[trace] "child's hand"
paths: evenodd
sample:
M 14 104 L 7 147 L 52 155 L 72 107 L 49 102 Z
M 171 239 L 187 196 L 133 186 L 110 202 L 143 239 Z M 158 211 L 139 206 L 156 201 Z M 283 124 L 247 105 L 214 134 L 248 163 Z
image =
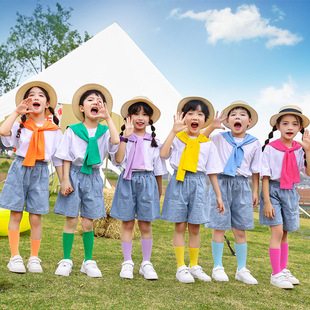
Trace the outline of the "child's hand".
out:
M 99 98 L 97 99 L 98 107 L 99 107 L 97 115 L 94 116 L 94 119 L 101 118 L 103 118 L 105 120 L 109 118 L 110 116 L 108 111 L 107 108 L 106 102 L 103 102 L 101 98 L 99 100 Z
M 216 212 L 222 215 L 225 213 L 225 208 L 224 204 L 222 200 L 222 198 L 218 197 L 216 199 L 218 205 L 216 205 L 218 206 L 214 208 L 216 209 L 220 209 Z
M 70 194 L 70 193 L 74 191 L 74 189 L 71 184 L 69 180 L 64 180 L 61 182 L 60 189 L 61 194 L 65 197 Z
M 223 117 L 224 113 L 224 111 L 221 112 L 220 116 L 218 116 L 218 112 L 217 110 L 214 118 L 212 121 L 211 125 L 213 129 L 223 129 L 224 131 L 225 127 L 223 125 L 222 127 L 222 122 L 225 121 L 226 117 Z
M 132 122 L 130 117 L 128 116 L 124 122 L 125 126 L 125 129 L 123 137 L 126 138 L 127 138 L 132 134 L 134 130 L 134 126 Z
M 259 202 L 259 197 L 258 193 L 253 191 L 252 195 L 253 203 L 253 208 L 257 207 L 257 206 Z
M 187 125 L 185 125 L 183 114 L 184 114 L 182 111 L 181 115 L 178 111 L 176 118 L 174 115 L 174 125 L 172 130 L 175 134 L 185 129 L 186 127 L 187 129 Z
M 264 205 L 263 214 L 266 217 L 272 219 L 274 219 L 275 213 L 274 208 L 271 203 L 268 203 Z
M 301 142 L 299 141 L 295 141 L 300 144 L 305 151 L 305 152 L 309 152 L 310 150 L 310 138 L 309 131 L 307 128 L 304 132 L 302 141 Z
M 25 115 L 32 112 L 34 111 L 28 109 L 29 104 L 32 102 L 32 98 L 27 98 L 23 100 L 16 109 L 16 112 L 21 115 Z

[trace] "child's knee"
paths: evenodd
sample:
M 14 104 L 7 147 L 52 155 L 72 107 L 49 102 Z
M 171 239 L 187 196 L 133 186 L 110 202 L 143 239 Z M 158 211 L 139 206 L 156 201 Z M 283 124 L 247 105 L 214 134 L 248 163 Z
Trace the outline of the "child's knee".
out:
M 82 230 L 85 232 L 94 230 L 93 229 L 93 220 L 91 219 L 86 218 L 82 217 L 81 223 L 82 225 Z

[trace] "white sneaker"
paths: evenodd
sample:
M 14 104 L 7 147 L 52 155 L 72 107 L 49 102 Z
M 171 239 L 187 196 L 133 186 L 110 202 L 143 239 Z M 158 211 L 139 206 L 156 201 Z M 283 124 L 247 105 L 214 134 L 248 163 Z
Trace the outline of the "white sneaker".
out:
M 88 261 L 83 261 L 80 271 L 86 274 L 90 277 L 98 278 L 103 276 L 102 275 L 102 274 L 98 267 L 97 268 L 97 263 L 93 260 L 86 260 Z
M 258 282 L 251 274 L 249 270 L 244 267 L 238 271 L 238 269 L 237 269 L 235 277 L 235 279 L 243 282 L 247 284 L 258 284 Z
M 58 264 L 57 270 L 55 271 L 55 275 L 65 276 L 69 276 L 70 272 L 71 274 L 73 264 L 72 260 L 68 259 L 62 259 Z
M 120 273 L 120 277 L 123 278 L 129 279 L 133 279 L 133 272 L 134 264 L 132 260 L 127 260 L 122 263 L 122 268 Z
M 300 283 L 298 279 L 291 274 L 290 270 L 286 269 L 283 269 L 282 272 L 283 273 L 285 274 L 288 281 L 294 285 L 298 285 Z
M 10 260 L 7 266 L 8 270 L 15 273 L 26 273 L 26 269 L 24 265 L 22 257 L 20 255 L 16 255 L 12 258 L 10 258 Z
M 270 283 L 275 286 L 280 288 L 287 289 L 293 289 L 293 284 L 287 280 L 286 274 L 281 271 L 277 274 L 275 275 L 271 275 L 271 278 Z
M 148 261 L 143 261 L 141 264 L 140 268 L 139 273 L 144 276 L 145 279 L 150 280 L 157 280 L 158 278 L 158 276 L 156 272 L 153 267 L 152 263 Z
M 203 270 L 201 266 L 197 265 L 194 266 L 190 268 L 189 269 L 190 274 L 195 278 L 208 282 L 211 281 L 211 277 L 206 274 Z
M 224 270 L 224 267 L 220 266 L 215 266 L 217 267 L 213 268 L 212 274 L 212 278 L 217 281 L 229 281 L 229 279 L 227 275 Z
M 43 273 L 43 270 L 40 264 L 41 262 L 41 261 L 38 257 L 34 256 L 33 256 L 29 258 L 27 266 L 28 271 L 32 273 Z
M 178 268 L 176 273 L 176 277 L 180 282 L 185 283 L 191 283 L 195 282 L 194 278 L 189 271 L 189 268 L 186 266 L 184 265 Z

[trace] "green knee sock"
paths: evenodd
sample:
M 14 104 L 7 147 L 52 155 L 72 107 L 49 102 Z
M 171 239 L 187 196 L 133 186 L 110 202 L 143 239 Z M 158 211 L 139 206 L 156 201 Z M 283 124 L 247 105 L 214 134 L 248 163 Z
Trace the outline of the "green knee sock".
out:
M 85 261 L 90 260 L 92 260 L 92 256 L 94 240 L 94 232 L 92 231 L 88 231 L 90 232 L 83 232 L 83 239 L 85 255 Z
M 63 233 L 63 245 L 64 259 L 70 259 L 71 261 L 71 252 L 73 244 L 74 237 L 74 233 Z

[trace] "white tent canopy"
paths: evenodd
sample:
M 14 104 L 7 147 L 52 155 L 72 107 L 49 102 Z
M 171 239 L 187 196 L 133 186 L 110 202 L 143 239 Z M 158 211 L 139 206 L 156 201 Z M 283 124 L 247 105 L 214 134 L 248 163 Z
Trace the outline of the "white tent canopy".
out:
M 181 98 L 181 96 L 143 53 L 124 31 L 115 23 L 102 31 L 73 51 L 43 71 L 24 82 L 39 80 L 44 81 L 50 84 L 55 88 L 58 98 L 58 103 L 65 104 L 71 104 L 72 96 L 77 89 L 84 84 L 89 83 L 97 83 L 106 87 L 111 93 L 114 101 L 113 108 L 113 112 L 120 114 L 120 108 L 124 102 L 136 96 L 142 95 L 149 97 L 162 112 L 161 119 L 155 124 L 157 136 L 163 142 L 172 126 L 173 116 L 176 111 L 177 105 Z M 15 109 L 15 95 L 18 87 L 0 97 L 0 122 Z

